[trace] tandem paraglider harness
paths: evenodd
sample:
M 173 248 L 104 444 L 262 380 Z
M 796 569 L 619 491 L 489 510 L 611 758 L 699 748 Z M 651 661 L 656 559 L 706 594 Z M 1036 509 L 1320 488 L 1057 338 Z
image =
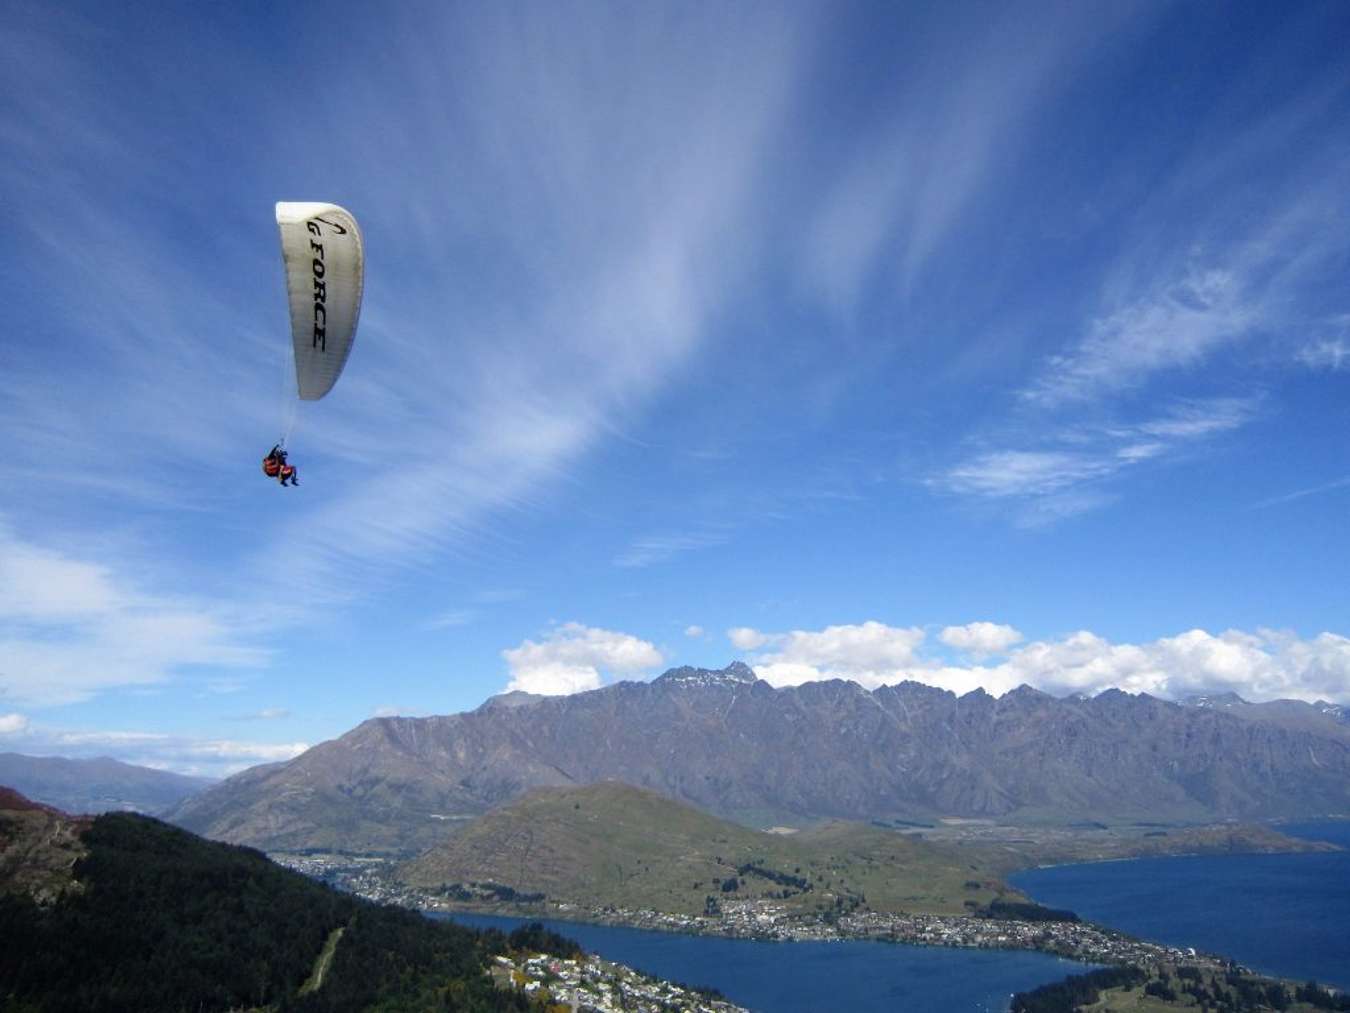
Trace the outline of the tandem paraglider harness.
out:
M 274 446 L 262 462 L 262 468 L 265 475 L 270 478 L 277 478 L 282 486 L 291 485 L 298 485 L 296 470 L 292 465 L 288 464 L 286 451 L 278 444 Z

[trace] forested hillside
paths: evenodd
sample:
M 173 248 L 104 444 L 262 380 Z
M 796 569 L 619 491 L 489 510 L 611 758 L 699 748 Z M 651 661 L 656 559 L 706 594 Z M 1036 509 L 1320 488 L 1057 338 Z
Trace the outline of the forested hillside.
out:
M 0 1008 L 17 1011 L 210 1010 L 262 1008 L 310 1013 L 342 1010 L 525 1009 L 525 1001 L 514 993 L 495 990 L 482 969 L 493 954 L 508 950 L 511 942 L 499 932 L 478 933 L 400 909 L 370 904 L 281 868 L 251 849 L 208 842 L 149 818 L 128 813 L 99 816 L 81 834 L 86 853 L 71 870 L 79 887 L 46 904 L 11 883 L 0 883 Z M 320 986 L 310 979 L 318 957 L 330 939 L 337 945 Z

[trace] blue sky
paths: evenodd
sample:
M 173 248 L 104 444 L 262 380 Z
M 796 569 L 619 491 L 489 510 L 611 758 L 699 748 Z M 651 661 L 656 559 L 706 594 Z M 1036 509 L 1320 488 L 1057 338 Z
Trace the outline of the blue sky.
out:
M 50 4 L 2 0 L 0 43 L 0 314 L 0 751 L 98 755 L 215 775 L 292 754 L 378 713 L 455 713 L 509 687 L 560 693 L 741 657 L 778 686 L 831 677 L 1005 691 L 1025 681 L 1057 694 L 1117 687 L 1175 698 L 1199 691 L 1350 701 L 1350 450 L 1350 9 L 1343 4 L 397 4 Z M 303 486 L 282 490 L 257 465 L 286 422 L 289 341 L 273 207 L 276 200 L 336 201 L 357 215 L 367 243 L 366 302 L 349 369 L 328 399 L 300 406 L 290 446 Z

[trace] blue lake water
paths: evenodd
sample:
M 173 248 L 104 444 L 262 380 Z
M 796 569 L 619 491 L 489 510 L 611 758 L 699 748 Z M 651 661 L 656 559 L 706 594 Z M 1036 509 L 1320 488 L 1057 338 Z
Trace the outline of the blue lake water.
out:
M 829 942 L 770 942 L 675 934 L 545 919 L 548 928 L 577 941 L 584 949 L 659 977 L 690 984 L 716 987 L 735 1003 L 766 1013 L 867 1013 L 871 1011 L 1006 1011 L 1010 995 L 1090 969 L 1085 965 L 1034 952 L 920 947 L 861 941 Z M 495 927 L 508 931 L 525 922 L 521 919 L 455 914 L 454 921 L 477 928 Z
M 1072 909 L 1083 917 L 1144 938 L 1221 953 L 1264 973 L 1302 980 L 1311 978 L 1350 989 L 1350 851 L 1336 853 L 1297 855 L 1236 855 L 1150 859 L 1062 866 L 1028 871 L 1011 877 L 1013 884 L 1047 906 Z M 1350 849 L 1350 821 L 1283 825 L 1279 828 L 1292 836 L 1331 841 Z
M 1030 871 L 1013 876 L 1011 881 L 1043 904 L 1075 910 L 1085 918 L 1149 939 L 1222 953 L 1267 974 L 1350 987 L 1350 851 L 1329 854 L 1186 857 L 1072 865 Z M 577 941 L 587 950 L 666 979 L 715 987 L 736 1003 L 764 1013 L 814 1013 L 818 1011 L 1006 1011 L 1010 994 L 1086 971 L 1088 966 L 1033 952 L 929 948 L 860 941 L 777 943 L 682 935 L 549 920 L 546 926 Z M 1350 846 L 1350 821 L 1282 826 L 1286 833 Z M 476 927 L 515 928 L 523 920 L 458 914 L 454 920 Z

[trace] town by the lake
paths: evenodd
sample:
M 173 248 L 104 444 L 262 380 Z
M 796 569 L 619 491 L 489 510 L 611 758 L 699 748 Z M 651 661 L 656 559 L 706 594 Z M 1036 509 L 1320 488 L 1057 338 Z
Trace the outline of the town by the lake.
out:
M 1030 920 L 1011 917 L 987 918 L 965 915 L 886 913 L 860 909 L 844 914 L 801 913 L 767 899 L 722 901 L 715 913 L 700 916 L 612 906 L 590 907 L 563 901 L 544 901 L 528 904 L 468 904 L 396 883 L 386 875 L 382 858 L 318 854 L 312 855 L 274 854 L 276 862 L 371 900 L 428 912 L 472 912 L 615 925 L 656 931 L 778 941 L 876 940 L 912 945 L 962 948 L 1035 950 L 1088 963 L 1154 967 L 1181 963 L 1218 970 L 1241 967 L 1223 956 L 1142 940 L 1089 922 L 1065 919 Z

